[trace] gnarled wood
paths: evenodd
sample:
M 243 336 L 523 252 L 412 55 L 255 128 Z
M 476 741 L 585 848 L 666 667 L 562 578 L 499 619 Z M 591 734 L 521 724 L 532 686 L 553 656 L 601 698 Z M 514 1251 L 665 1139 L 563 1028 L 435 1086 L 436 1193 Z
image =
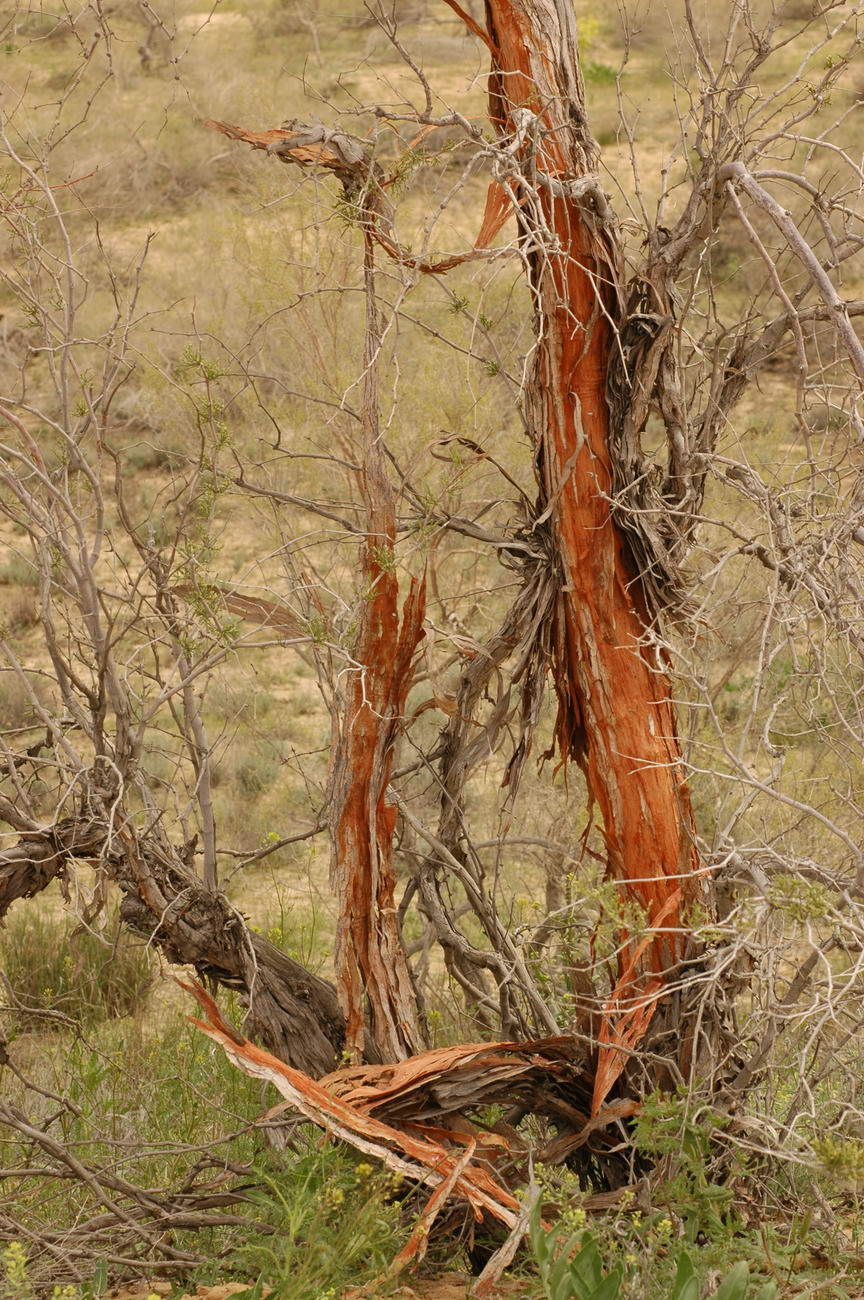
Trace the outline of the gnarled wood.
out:
M 241 914 L 231 907 L 223 895 L 206 889 L 173 846 L 156 830 L 141 838 L 111 807 L 111 817 L 80 813 L 44 830 L 23 835 L 18 843 L 0 852 L 0 920 L 16 900 L 39 893 L 66 870 L 71 860 L 93 862 L 123 889 L 121 919 L 133 929 L 148 936 L 173 964 L 194 966 L 200 974 L 241 991 L 249 1005 L 248 1029 L 287 1063 L 315 1077 L 331 1072 L 341 1056 L 345 1026 L 333 985 L 308 970 L 247 926 Z M 366 1041 L 367 1060 L 380 1060 L 370 1037 Z

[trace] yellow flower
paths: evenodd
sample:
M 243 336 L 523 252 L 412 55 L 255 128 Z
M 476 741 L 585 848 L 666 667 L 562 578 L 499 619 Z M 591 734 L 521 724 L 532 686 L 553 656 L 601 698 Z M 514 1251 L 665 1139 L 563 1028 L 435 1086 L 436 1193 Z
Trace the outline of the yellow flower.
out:
M 0 1256 L 8 1285 L 12 1288 L 17 1288 L 23 1291 L 27 1283 L 27 1274 L 28 1256 L 24 1245 L 18 1241 L 13 1241 L 5 1248 Z

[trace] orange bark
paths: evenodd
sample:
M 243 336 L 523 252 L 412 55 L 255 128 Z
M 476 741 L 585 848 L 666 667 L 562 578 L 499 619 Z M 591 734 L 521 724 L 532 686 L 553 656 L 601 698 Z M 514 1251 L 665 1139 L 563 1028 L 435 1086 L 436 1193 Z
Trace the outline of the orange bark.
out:
M 362 561 L 361 619 L 352 654 L 360 666 L 349 678 L 333 759 L 331 789 L 332 862 L 331 880 L 339 905 L 336 951 L 337 990 L 346 1020 L 346 1051 L 362 1060 L 365 1042 L 364 990 L 375 1048 L 388 1060 L 400 1060 L 425 1046 L 416 993 L 399 931 L 391 850 L 397 810 L 386 799 L 395 746 L 413 676 L 414 655 L 424 634 L 425 582 L 412 580 L 400 627 L 395 552 L 396 526 L 395 503 L 381 444 L 379 424 L 378 365 L 382 339 L 375 292 L 374 242 L 368 228 L 365 233 L 366 328 L 364 353 L 362 486 L 366 509 L 366 533 Z
M 557 250 L 546 236 L 541 250 L 530 254 L 537 313 L 537 348 L 526 403 L 537 445 L 542 504 L 551 506 L 563 584 L 556 629 L 556 685 L 559 699 L 558 740 L 563 756 L 578 759 L 602 816 L 609 873 L 645 911 L 651 937 L 625 942 L 612 995 L 603 1015 L 594 1099 L 595 1114 L 626 1062 L 626 1051 L 642 1038 L 667 978 L 683 954 L 682 901 L 698 864 L 689 794 L 683 773 L 670 682 L 660 654 L 645 638 L 647 615 L 634 566 L 611 513 L 610 417 L 605 387 L 617 313 L 615 232 L 605 216 L 603 193 L 574 189 L 572 182 L 596 171 L 595 147 L 587 129 L 570 0 L 487 0 L 489 35 L 497 51 L 490 80 L 491 116 L 502 133 L 513 134 L 531 122 L 520 157 L 533 148 L 538 181 L 534 193 L 546 227 L 558 237 Z M 527 218 L 528 203 L 520 204 L 521 230 L 541 243 L 541 222 Z
M 387 1060 L 399 1060 L 423 1047 L 423 1036 L 417 1017 L 416 996 L 398 928 L 392 849 L 396 810 L 386 799 L 394 746 L 412 676 L 413 657 L 421 636 L 425 606 L 425 584 L 412 581 L 399 627 L 398 582 L 394 573 L 383 569 L 375 555 L 393 542 L 392 519 L 383 520 L 367 540 L 364 571 L 370 584 L 354 654 L 364 668 L 351 676 L 334 761 L 334 782 L 332 795 L 333 857 L 331 879 L 340 910 L 336 949 L 337 985 L 346 1022 L 346 1051 L 362 1060 L 365 1035 L 363 1006 L 364 990 L 368 999 L 372 1038 Z
M 487 1165 L 467 1160 L 432 1138 L 396 1127 L 352 1105 L 328 1089 L 325 1082 L 315 1081 L 247 1040 L 223 1019 L 215 1002 L 199 985 L 176 981 L 197 999 L 207 1017 L 206 1021 L 190 1017 L 193 1024 L 222 1047 L 230 1061 L 247 1074 L 273 1084 L 294 1109 L 333 1136 L 382 1161 L 395 1172 L 433 1189 L 432 1201 L 424 1213 L 427 1220 L 439 1210 L 442 1198 L 453 1192 L 469 1204 L 478 1222 L 486 1213 L 511 1229 L 515 1224 L 520 1203 L 495 1178 Z M 409 1263 L 421 1244 L 415 1235 L 411 1254 L 401 1253 L 399 1268 Z M 446 1131 L 446 1140 L 460 1136 Z M 451 1053 L 457 1057 L 462 1049 L 454 1048 Z M 439 1188 L 443 1190 L 439 1197 L 433 1193 Z

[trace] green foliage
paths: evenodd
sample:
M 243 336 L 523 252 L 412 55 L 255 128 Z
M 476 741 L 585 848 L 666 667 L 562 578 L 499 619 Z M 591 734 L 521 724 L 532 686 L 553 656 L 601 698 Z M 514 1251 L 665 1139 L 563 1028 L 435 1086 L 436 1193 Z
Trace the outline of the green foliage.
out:
M 372 547 L 372 555 L 375 563 L 382 572 L 387 573 L 395 572 L 397 565 L 397 557 L 395 549 L 391 546 Z
M 250 798 L 255 798 L 267 792 L 275 783 L 279 775 L 279 765 L 273 758 L 258 752 L 250 752 L 240 756 L 234 769 L 238 786 L 244 795 Z
M 10 1043 L 9 1056 L 48 1093 L 67 1097 L 66 1109 L 52 1101 L 43 1108 L 55 1137 L 72 1147 L 80 1161 L 118 1172 L 141 1187 L 185 1187 L 202 1151 L 218 1160 L 226 1134 L 232 1134 L 229 1158 L 241 1164 L 252 1161 L 260 1144 L 250 1125 L 261 1109 L 261 1091 L 236 1069 L 179 1015 L 179 1007 L 172 1007 L 168 1022 L 151 1026 L 138 1017 L 90 1025 L 83 1036 L 56 1035 Z M 105 1208 L 84 1183 L 46 1178 L 25 1172 L 40 1164 L 29 1142 L 4 1129 L 4 1166 L 22 1171 L 5 1186 L 4 1213 L 37 1237 L 41 1230 L 71 1230 Z M 11 1257 L 17 1265 L 16 1285 L 24 1275 L 27 1283 L 5 1294 L 0 1283 L 0 1300 L 16 1300 L 38 1294 L 41 1300 L 57 1300 L 44 1278 L 52 1279 L 57 1260 L 43 1251 L 32 1252 L 29 1238 Z M 176 1232 L 174 1242 L 197 1252 L 229 1252 L 233 1245 L 255 1234 L 258 1209 L 249 1206 L 248 1223 L 231 1232 Z M 5 1073 L 2 1086 L 24 1111 L 39 1115 L 39 1098 Z M 80 1300 L 107 1294 L 107 1266 L 94 1257 L 91 1283 L 80 1288 Z M 166 986 L 162 994 L 174 999 L 173 986 Z M 238 1015 L 228 998 L 228 1015 Z M 0 1256 L 0 1281 L 3 1276 L 4 1259 Z
M 596 1239 L 588 1231 L 567 1235 L 565 1230 L 554 1228 L 547 1231 L 541 1226 L 539 1208 L 533 1213 L 531 1228 L 531 1243 L 546 1300 L 618 1300 L 625 1271 L 620 1263 L 610 1270 L 604 1270 L 603 1262 Z
M 726 1219 L 731 1207 L 732 1194 L 728 1187 L 714 1182 L 709 1169 L 712 1136 L 727 1121 L 704 1106 L 694 1113 L 686 1096 L 657 1092 L 645 1100 L 635 1125 L 633 1140 L 636 1149 L 650 1157 L 653 1163 L 663 1162 L 665 1178 L 656 1185 L 653 1198 L 656 1204 L 671 1207 L 684 1222 L 688 1238 L 692 1241 L 700 1231 L 723 1237 L 729 1231 Z
M 767 896 L 771 905 L 795 921 L 819 920 L 827 916 L 832 906 L 831 897 L 826 887 L 819 882 L 804 880 L 799 877 L 788 875 L 781 875 L 773 879 Z
M 272 1236 L 257 1235 L 238 1250 L 232 1262 L 240 1276 L 256 1275 L 285 1300 L 319 1300 L 322 1295 L 340 1295 L 348 1284 L 358 1286 L 381 1274 L 398 1248 L 403 1231 L 393 1176 L 358 1158 L 355 1151 L 331 1143 L 321 1148 L 317 1132 L 310 1135 L 309 1149 L 286 1163 L 274 1158 L 256 1169 L 261 1186 L 251 1197 L 272 1231 Z
M 53 1011 L 83 1027 L 109 1019 L 131 1015 L 141 1010 L 152 982 L 152 961 L 142 941 L 136 941 L 120 930 L 116 917 L 101 936 L 87 929 L 75 934 L 77 923 L 65 917 L 54 917 L 32 908 L 13 913 L 0 937 L 0 961 L 14 993 L 15 1005 L 8 1008 L 9 1019 L 18 1032 L 64 1027 L 64 1021 L 53 1019 L 43 1013 Z
M 630 1234 L 611 1234 L 582 1228 L 571 1232 L 573 1215 L 564 1214 L 562 1223 L 548 1230 L 543 1226 L 539 1204 L 533 1209 L 530 1225 L 530 1242 L 546 1300 L 728 1300 L 775 1300 L 778 1286 L 772 1281 L 753 1287 L 749 1264 L 742 1260 L 734 1263 L 714 1290 L 703 1291 L 691 1253 L 683 1247 L 674 1253 L 667 1245 L 671 1221 L 662 1220 L 639 1241 L 641 1216 L 632 1215 Z
M 600 62 L 590 60 L 583 63 L 583 74 L 586 82 L 601 85 L 614 85 L 617 80 L 618 74 L 615 68 Z
M 13 1240 L 0 1253 L 0 1300 L 31 1300 L 37 1296 L 37 1290 L 31 1277 L 30 1260 L 27 1250 L 21 1241 Z M 81 1286 L 70 1284 L 63 1286 L 56 1283 L 47 1294 L 40 1286 L 38 1292 L 43 1300 L 91 1300 L 104 1294 L 105 1288 L 97 1283 L 95 1287 L 89 1284 Z M 161 1300 L 154 1293 L 148 1300 Z
M 864 1190 L 864 1140 L 840 1137 L 829 1137 L 813 1141 L 813 1149 L 823 1169 L 842 1187 L 857 1194 Z
M 588 54 L 601 32 L 601 22 L 593 13 L 580 16 L 578 28 L 578 42 L 582 72 L 586 82 L 602 85 L 614 84 L 617 78 L 616 70 L 608 65 L 589 58 Z

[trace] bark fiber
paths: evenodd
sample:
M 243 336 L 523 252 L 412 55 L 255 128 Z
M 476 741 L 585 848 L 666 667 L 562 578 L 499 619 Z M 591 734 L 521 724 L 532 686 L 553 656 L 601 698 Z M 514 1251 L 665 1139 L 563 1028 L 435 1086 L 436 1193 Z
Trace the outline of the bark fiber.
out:
M 554 649 L 558 711 L 557 736 L 562 758 L 576 758 L 585 773 L 590 795 L 602 814 L 609 874 L 646 916 L 650 937 L 624 942 L 613 992 L 604 1012 L 593 1106 L 596 1112 L 627 1061 L 626 1051 L 643 1037 L 667 978 L 683 955 L 682 906 L 698 864 L 689 795 L 683 772 L 670 683 L 662 653 L 647 633 L 648 613 L 634 560 L 611 514 L 613 476 L 606 380 L 620 322 L 619 283 L 620 246 L 614 221 L 596 178 L 596 146 L 588 131 L 573 12 L 568 0 L 487 0 L 487 23 L 494 51 L 490 85 L 490 114 L 501 136 L 523 136 L 519 157 L 526 183 L 518 208 L 520 231 L 528 251 L 536 313 L 536 349 L 525 405 L 536 445 L 541 509 L 551 511 L 561 574 Z

